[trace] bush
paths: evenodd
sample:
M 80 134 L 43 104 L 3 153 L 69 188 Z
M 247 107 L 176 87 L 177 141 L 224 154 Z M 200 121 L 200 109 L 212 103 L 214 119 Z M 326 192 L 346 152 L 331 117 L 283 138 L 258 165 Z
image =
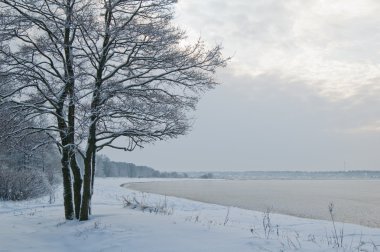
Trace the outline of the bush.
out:
M 212 179 L 214 177 L 212 173 L 209 173 L 205 174 L 199 177 L 202 179 Z
M 52 189 L 47 178 L 45 174 L 39 171 L 26 169 L 21 170 L 17 170 L 4 168 L 0 168 L 0 200 L 23 200 L 37 197 L 49 194 Z

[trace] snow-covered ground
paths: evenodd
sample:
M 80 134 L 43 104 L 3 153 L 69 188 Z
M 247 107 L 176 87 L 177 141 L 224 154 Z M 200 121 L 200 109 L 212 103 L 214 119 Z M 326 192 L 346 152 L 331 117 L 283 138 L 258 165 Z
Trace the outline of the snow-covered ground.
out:
M 193 201 L 172 197 L 150 194 L 144 194 L 120 187 L 122 183 L 141 181 L 151 181 L 147 179 L 106 178 L 106 179 L 96 178 L 93 204 L 93 215 L 91 220 L 86 222 L 70 221 L 64 221 L 61 190 L 57 190 L 55 203 L 49 205 L 48 197 L 22 202 L 0 202 L 0 251 L 134 251 L 138 252 L 149 251 L 173 251 L 177 252 L 200 251 L 236 252 L 251 251 L 374 251 L 380 250 L 380 230 L 351 224 L 336 223 L 338 242 L 334 238 L 334 229 L 331 222 L 306 219 L 274 214 L 268 214 L 231 207 L 227 207 Z M 146 210 L 127 208 L 123 207 L 123 197 L 128 198 L 133 204 L 136 200 L 147 206 L 162 208 L 166 213 L 156 213 Z M 337 246 L 343 244 L 343 249 Z M 339 233 L 343 229 L 343 236 Z

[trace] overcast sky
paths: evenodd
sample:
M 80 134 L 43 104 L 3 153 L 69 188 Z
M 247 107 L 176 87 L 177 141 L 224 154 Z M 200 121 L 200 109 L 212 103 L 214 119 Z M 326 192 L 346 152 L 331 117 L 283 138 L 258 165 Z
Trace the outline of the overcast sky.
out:
M 204 95 L 195 114 L 196 119 L 192 131 L 186 136 L 166 142 L 157 143 L 131 153 L 112 150 L 103 151 L 113 160 L 132 162 L 149 166 L 164 171 L 202 171 L 283 170 L 328 170 L 359 169 L 380 170 L 380 1 L 376 0 L 234 0 L 179 0 L 176 22 L 187 31 L 191 38 L 200 36 L 211 45 L 222 42 L 225 56 L 233 56 L 229 66 L 218 73 L 218 78 L 222 84 L 214 90 Z

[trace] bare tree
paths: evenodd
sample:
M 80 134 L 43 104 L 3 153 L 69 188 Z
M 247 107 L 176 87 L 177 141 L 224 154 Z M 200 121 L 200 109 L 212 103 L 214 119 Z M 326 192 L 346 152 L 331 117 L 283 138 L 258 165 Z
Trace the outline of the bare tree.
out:
M 1 25 L 0 34 L 1 38 L 0 57 L 2 65 L 1 75 L 7 80 L 2 85 L 12 86 L 11 92 L 1 94 L 2 102 L 9 99 L 13 109 L 28 111 L 25 121 L 31 121 L 38 117 L 44 117 L 47 122 L 46 127 L 26 127 L 17 129 L 13 134 L 30 134 L 43 131 L 50 135 L 60 147 L 63 179 L 65 215 L 68 220 L 74 218 L 74 213 L 71 176 L 70 169 L 74 177 L 74 196 L 76 216 L 79 217 L 81 182 L 81 174 L 75 160 L 75 144 L 74 140 L 75 122 L 74 118 L 75 114 L 74 91 L 75 85 L 73 44 L 75 39 L 76 26 L 73 22 L 73 14 L 84 7 L 73 0 L 59 1 L 28 1 L 18 0 L 14 1 L 2 0 L 0 4 L 1 10 Z
M 173 5 L 176 1 L 171 0 L 149 1 L 136 1 L 105 1 L 101 8 L 95 5 L 89 10 L 88 21 L 83 23 L 92 25 L 80 27 L 79 42 L 83 52 L 83 56 L 91 66 L 84 68 L 92 83 L 84 85 L 89 91 L 84 93 L 92 94 L 83 105 L 86 130 L 87 145 L 84 154 L 84 184 L 81 219 L 86 219 L 91 198 L 95 163 L 95 153 L 97 149 L 108 147 L 129 150 L 148 142 L 175 137 L 186 133 L 190 123 L 185 113 L 189 110 L 195 108 L 199 92 L 211 88 L 216 84 L 209 75 L 218 67 L 224 65 L 225 61 L 221 57 L 220 46 L 207 51 L 201 41 L 192 46 L 185 46 L 181 44 L 185 37 L 184 32 L 172 25 L 173 13 Z M 120 137 L 125 137 L 129 140 L 127 146 L 119 146 L 112 143 Z
M 51 118 L 55 118 L 57 123 L 48 127 L 37 129 L 46 131 L 54 138 L 59 135 L 59 144 L 61 148 L 63 171 L 67 173 L 70 166 L 76 182 L 81 180 L 81 175 L 74 175 L 77 171 L 75 153 L 80 153 L 84 161 L 83 186 L 83 195 L 75 194 L 76 186 L 74 182 L 74 195 L 82 196 L 75 203 L 75 214 L 81 221 L 89 218 L 95 171 L 95 152 L 106 147 L 131 151 L 137 147 L 158 140 L 173 138 L 186 133 L 189 129 L 190 121 L 187 115 L 196 105 L 201 93 L 217 85 L 212 76 L 217 68 L 225 65 L 226 60 L 222 58 L 220 46 L 208 49 L 201 40 L 191 45 L 187 44 L 185 33 L 172 24 L 175 0 L 149 0 L 57 1 L 14 1 L 0 0 L 8 8 L 3 15 L 3 28 L 6 45 L 1 49 L 1 55 L 6 67 L 3 71 L 7 76 L 12 76 L 15 82 L 20 83 L 16 91 L 3 97 L 12 97 L 12 101 L 19 106 L 31 108 L 36 116 L 46 115 Z M 115 144 L 117 138 L 126 138 L 126 144 Z M 13 49 L 9 44 L 14 41 L 23 45 Z M 64 174 L 64 180 L 70 178 Z M 67 180 L 64 185 L 72 183 Z M 65 208 L 71 206 L 65 203 Z M 69 164 L 68 159 L 74 162 Z

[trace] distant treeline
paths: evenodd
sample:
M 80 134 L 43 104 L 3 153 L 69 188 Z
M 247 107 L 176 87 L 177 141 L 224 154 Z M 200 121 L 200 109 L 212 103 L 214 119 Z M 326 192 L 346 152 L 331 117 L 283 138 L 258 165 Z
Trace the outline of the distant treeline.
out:
M 192 178 L 205 178 L 228 179 L 282 179 L 286 180 L 295 179 L 299 180 L 316 179 L 326 180 L 330 179 L 380 179 L 380 171 L 359 171 L 320 171 L 316 172 L 300 171 L 256 171 L 234 172 L 188 172 L 188 176 Z
M 148 178 L 152 177 L 157 178 L 184 178 L 188 177 L 186 173 L 168 172 L 161 172 L 153 169 L 153 168 L 146 166 L 139 166 L 132 163 L 120 162 L 111 161 L 109 158 L 103 155 L 99 155 L 97 158 L 97 162 L 96 171 L 95 175 L 99 177 L 120 177 L 143 178 Z

